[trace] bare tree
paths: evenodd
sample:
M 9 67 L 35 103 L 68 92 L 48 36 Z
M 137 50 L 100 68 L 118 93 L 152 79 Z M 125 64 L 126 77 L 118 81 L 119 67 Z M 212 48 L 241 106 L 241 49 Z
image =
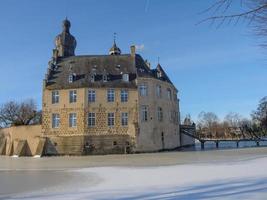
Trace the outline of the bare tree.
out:
M 34 101 L 30 99 L 23 102 L 19 103 L 12 101 L 8 102 L 4 104 L 0 107 L 0 121 L 1 127 L 17 126 L 22 125 L 39 124 L 41 119 L 41 111 L 37 111 L 37 109 L 36 105 Z
M 217 137 L 219 125 L 219 120 L 218 116 L 214 113 L 210 112 L 206 112 L 202 111 L 198 116 L 197 131 L 202 137 L 206 137 L 210 138 L 213 137 Z
M 202 111 L 198 116 L 199 121 L 198 124 L 203 127 L 212 128 L 213 126 L 218 124 L 219 123 L 219 119 L 217 115 L 215 113 L 211 112 L 206 112 Z
M 225 116 L 224 121 L 228 126 L 233 127 L 240 127 L 240 126 L 242 122 L 242 116 L 240 114 L 232 112 L 229 113 Z
M 258 107 L 256 111 L 253 111 L 252 116 L 252 117 L 262 128 L 267 129 L 267 96 L 266 96 L 260 100 Z
M 198 23 L 209 22 L 215 24 L 219 27 L 224 24 L 236 24 L 243 20 L 253 27 L 253 29 L 257 35 L 266 37 L 267 33 L 267 0 L 218 0 L 203 12 L 206 13 L 212 13 L 211 16 L 206 18 Z M 236 11 L 235 7 L 239 7 L 241 11 Z M 266 46 L 266 42 L 265 40 L 261 46 Z

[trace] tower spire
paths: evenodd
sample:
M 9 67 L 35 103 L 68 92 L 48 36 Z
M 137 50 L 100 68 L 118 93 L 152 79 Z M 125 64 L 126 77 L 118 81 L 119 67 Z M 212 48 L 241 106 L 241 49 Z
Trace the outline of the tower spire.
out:
M 109 51 L 109 55 L 120 55 L 121 53 L 121 51 L 119 47 L 117 47 L 116 42 L 116 38 L 117 34 L 115 31 L 113 34 L 113 45 L 110 49 Z
M 116 37 L 117 33 L 115 32 L 114 31 L 113 36 L 114 44 L 116 44 Z
M 75 55 L 76 41 L 75 37 L 70 34 L 70 30 L 71 24 L 67 17 L 62 21 L 62 33 L 57 36 L 55 40 L 56 50 L 58 54 L 59 57 L 64 57 L 73 56 Z

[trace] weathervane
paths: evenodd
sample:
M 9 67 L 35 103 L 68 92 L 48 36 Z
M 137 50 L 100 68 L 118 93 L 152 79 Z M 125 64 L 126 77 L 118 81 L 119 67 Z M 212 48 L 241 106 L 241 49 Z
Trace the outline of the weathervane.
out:
M 116 42 L 116 37 L 117 33 L 115 31 L 113 35 L 114 39 L 114 45 Z

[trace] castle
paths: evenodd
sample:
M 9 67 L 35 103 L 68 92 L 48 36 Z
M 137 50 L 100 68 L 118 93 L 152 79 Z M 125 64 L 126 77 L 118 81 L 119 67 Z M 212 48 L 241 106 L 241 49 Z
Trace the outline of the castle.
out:
M 154 69 L 136 52 L 135 46 L 130 46 L 130 54 L 123 54 L 117 45 L 115 40 L 107 55 L 75 55 L 75 50 L 77 43 L 75 37 L 71 35 L 70 30 L 71 24 L 69 20 L 65 19 L 62 26 L 63 30 L 55 39 L 55 48 L 47 70 L 43 84 L 42 111 L 42 124 L 39 129 L 41 133 L 40 137 L 46 141 L 37 147 L 43 146 L 42 154 L 73 155 L 98 154 L 142 152 L 150 152 L 175 149 L 183 145 L 183 139 L 180 133 L 180 125 L 179 100 L 177 96 L 178 91 L 170 80 L 160 64 Z

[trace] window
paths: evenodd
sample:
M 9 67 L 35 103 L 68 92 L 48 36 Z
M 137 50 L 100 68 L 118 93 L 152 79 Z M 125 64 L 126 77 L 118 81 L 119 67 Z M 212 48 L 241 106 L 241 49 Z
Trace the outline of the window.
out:
M 70 113 L 69 116 L 69 127 L 76 127 L 77 125 L 77 118 L 76 113 Z
M 147 86 L 146 84 L 142 84 L 139 86 L 139 90 L 140 96 L 147 96 L 148 95 L 148 91 Z
M 171 93 L 172 95 L 171 89 L 168 88 L 167 91 L 167 97 L 170 101 L 172 98 Z
M 59 103 L 59 91 L 52 91 L 52 104 Z
M 158 121 L 163 121 L 163 112 L 161 107 L 158 107 L 157 111 Z
M 107 92 L 107 101 L 110 102 L 114 102 L 115 98 L 115 93 L 114 89 L 108 89 Z
M 95 102 L 96 95 L 95 90 L 88 90 L 88 102 Z
M 91 127 L 95 126 L 95 113 L 90 113 L 92 112 L 88 113 L 88 126 Z
M 107 82 L 107 75 L 105 73 L 103 76 L 103 82 Z
M 68 81 L 69 79 L 69 83 L 72 83 L 73 81 L 73 74 L 70 74 L 69 77 Z
M 174 101 L 177 100 L 177 96 L 176 92 L 173 92 L 173 99 Z
M 127 74 L 123 74 L 122 77 L 123 81 L 128 82 L 129 80 L 129 75 Z
M 117 145 L 117 141 L 113 141 L 113 146 L 116 146 Z
M 127 112 L 123 112 L 122 114 L 121 112 L 121 125 L 124 126 L 128 126 L 128 113 Z
M 58 128 L 60 123 L 60 118 L 59 114 L 53 113 L 52 116 L 52 128 Z
M 148 106 L 142 106 L 141 109 L 141 120 L 144 121 L 148 121 Z
M 108 113 L 108 126 L 111 126 L 109 127 L 114 126 L 115 119 L 114 114 L 115 113 Z
M 77 91 L 76 90 L 73 90 L 69 91 L 69 102 L 72 103 L 76 102 L 77 100 Z
M 158 85 L 156 87 L 156 93 L 157 97 L 161 97 L 162 96 L 161 87 L 162 86 Z
M 160 78 L 162 77 L 162 72 L 160 71 L 157 72 L 157 77 Z
M 91 74 L 90 78 L 91 82 L 95 82 L 95 75 L 93 74 Z
M 170 111 L 169 114 L 169 118 L 171 123 L 172 122 L 173 123 L 175 119 L 174 118 L 174 111 Z
M 124 89 L 122 89 L 121 92 L 121 102 L 127 102 L 128 100 L 128 91 Z

